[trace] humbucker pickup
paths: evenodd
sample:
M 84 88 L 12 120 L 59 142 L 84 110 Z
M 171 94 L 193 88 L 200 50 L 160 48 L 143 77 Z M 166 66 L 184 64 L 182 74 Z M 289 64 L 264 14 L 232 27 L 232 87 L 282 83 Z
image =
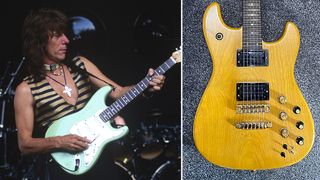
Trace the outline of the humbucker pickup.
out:
M 244 50 L 242 49 L 237 51 L 237 67 L 257 66 L 267 66 L 269 65 L 268 60 L 268 51 L 266 50 L 256 51 L 248 50 Z
M 236 86 L 236 95 L 237 101 L 262 101 L 269 100 L 269 83 L 237 83 Z

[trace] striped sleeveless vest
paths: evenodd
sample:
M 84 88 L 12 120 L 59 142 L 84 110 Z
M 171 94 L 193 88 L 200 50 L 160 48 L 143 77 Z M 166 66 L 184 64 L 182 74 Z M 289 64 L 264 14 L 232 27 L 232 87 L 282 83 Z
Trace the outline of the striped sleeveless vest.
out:
M 35 81 L 32 75 L 26 77 L 23 81 L 27 82 L 31 90 L 32 95 L 34 99 L 34 117 L 35 129 L 39 129 L 41 131 L 46 130 L 49 125 L 54 121 L 65 116 L 76 112 L 82 109 L 89 100 L 92 95 L 92 88 L 88 76 L 76 71 L 74 73 L 69 67 L 69 70 L 77 88 L 78 88 L 78 97 L 77 101 L 75 105 L 70 104 L 63 99 L 60 95 L 56 93 L 45 78 L 39 82 L 35 82 Z M 79 59 L 75 58 L 72 62 L 81 69 L 85 69 L 84 63 Z M 41 136 L 44 135 L 42 131 L 39 135 Z

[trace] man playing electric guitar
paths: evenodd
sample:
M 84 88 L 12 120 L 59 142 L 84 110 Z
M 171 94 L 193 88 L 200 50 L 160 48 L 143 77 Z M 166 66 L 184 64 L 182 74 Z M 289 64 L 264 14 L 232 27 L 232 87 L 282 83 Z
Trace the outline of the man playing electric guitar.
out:
M 14 100 L 14 104 L 19 147 L 23 154 L 38 154 L 46 157 L 41 160 L 40 166 L 42 169 L 40 179 L 50 176 L 50 179 L 95 179 L 99 178 L 106 179 L 94 168 L 82 176 L 75 176 L 64 172 L 54 161 L 50 161 L 46 154 L 55 151 L 80 152 L 88 148 L 92 140 L 73 134 L 44 138 L 45 131 L 52 122 L 65 116 L 80 111 L 86 104 L 92 95 L 92 85 L 99 88 L 108 85 L 113 86 L 114 90 L 109 93 L 110 98 L 115 99 L 119 98 L 129 90 L 131 86 L 122 87 L 118 84 L 107 77 L 89 60 L 83 57 L 79 57 L 72 60 L 66 58 L 67 51 L 69 40 L 65 34 L 67 27 L 67 17 L 59 11 L 54 10 L 40 9 L 40 10 L 29 14 L 24 23 L 23 30 L 23 50 L 28 61 L 29 75 L 20 83 L 16 89 L 16 94 Z M 165 77 L 162 75 L 154 75 L 154 70 L 149 68 L 148 75 L 153 77 L 146 92 L 159 91 L 163 86 Z M 110 158 L 102 156 L 96 166 L 100 164 L 109 166 L 102 169 L 105 175 L 107 170 L 113 173 L 108 173 L 108 178 L 117 179 L 109 176 L 114 174 Z M 121 125 L 125 124 L 124 120 L 118 116 L 114 118 L 116 124 Z M 94 75 L 94 76 L 89 75 L 77 70 L 78 67 L 85 70 Z M 72 64 L 77 67 L 73 68 L 67 64 Z

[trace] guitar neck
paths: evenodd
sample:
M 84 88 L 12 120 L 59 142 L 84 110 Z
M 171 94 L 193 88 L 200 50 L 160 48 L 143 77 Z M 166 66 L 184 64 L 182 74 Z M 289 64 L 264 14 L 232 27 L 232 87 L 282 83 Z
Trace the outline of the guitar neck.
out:
M 149 82 L 152 80 L 152 76 L 147 76 L 134 86 L 125 94 L 119 98 L 114 102 L 98 116 L 105 121 L 107 121 L 114 117 L 118 112 L 119 112 L 128 104 L 145 90 L 149 86 Z M 154 74 L 157 75 L 161 75 L 163 74 L 173 66 L 177 62 L 171 57 L 168 59 L 156 69 L 155 70 Z
M 261 22 L 261 4 L 260 0 L 243 0 L 243 43 L 242 45 L 244 50 L 253 51 L 258 51 L 262 49 Z

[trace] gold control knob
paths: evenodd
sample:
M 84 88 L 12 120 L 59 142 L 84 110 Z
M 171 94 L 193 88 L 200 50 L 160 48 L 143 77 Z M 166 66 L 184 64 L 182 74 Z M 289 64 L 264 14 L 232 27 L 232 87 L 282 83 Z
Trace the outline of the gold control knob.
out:
M 283 138 L 285 138 L 289 137 L 289 130 L 285 128 L 281 129 L 280 133 Z
M 288 117 L 287 113 L 283 112 L 280 112 L 279 117 L 281 120 L 286 120 Z
M 285 96 L 281 96 L 279 97 L 279 101 L 281 104 L 285 104 L 287 101 L 286 97 Z

